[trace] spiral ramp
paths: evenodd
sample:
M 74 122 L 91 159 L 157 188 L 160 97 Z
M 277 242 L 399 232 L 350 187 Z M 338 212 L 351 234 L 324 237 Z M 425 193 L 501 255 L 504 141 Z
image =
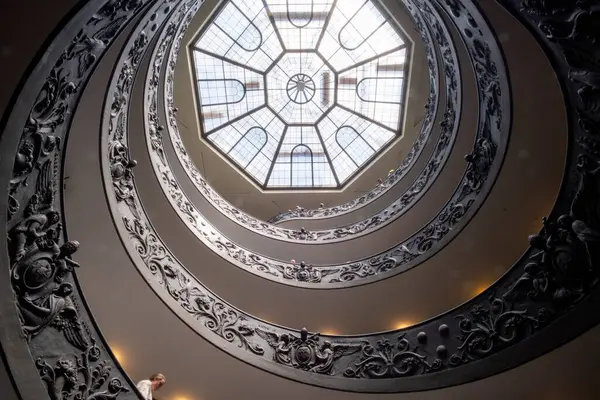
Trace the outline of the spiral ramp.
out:
M 317 398 L 322 399 L 504 399 L 595 399 L 594 372 L 600 370 L 598 337 L 600 257 L 599 98 L 597 25 L 600 1 L 487 0 L 277 1 L 117 0 L 40 2 L 33 0 L 0 4 L 0 55 L 4 80 L 0 93 L 2 178 L 6 252 L 2 252 L 1 341 L 4 368 L 0 373 L 2 399 L 141 399 L 134 383 L 157 371 L 166 374 L 168 383 L 153 396 L 162 400 Z M 340 59 L 318 55 L 327 61 L 317 85 L 319 124 L 290 122 L 289 110 L 302 104 L 274 107 L 278 80 L 268 76 L 279 67 L 254 68 L 249 54 L 260 53 L 274 64 L 313 53 L 262 48 L 269 39 L 281 43 L 311 28 L 351 55 L 358 76 L 374 79 L 366 67 L 394 53 L 385 45 L 400 39 L 403 65 L 379 63 L 372 71 L 402 78 L 399 105 L 350 108 L 342 99 L 348 80 L 336 65 Z M 233 132 L 260 112 L 274 114 L 283 132 L 277 140 L 274 128 L 258 127 L 270 135 L 262 151 L 272 164 L 267 176 L 241 168 L 234 154 L 243 134 Z M 217 62 L 241 81 L 245 106 L 226 106 L 227 117 L 216 115 L 202 91 L 202 73 Z M 358 130 L 374 151 L 346 175 L 335 159 L 343 152 L 351 158 L 351 147 L 329 141 L 324 121 Z M 216 58 L 204 39 L 227 15 L 257 34 L 236 38 L 241 50 Z M 293 180 L 296 147 L 310 148 L 312 184 L 305 187 Z M 353 37 L 328 33 L 354 17 L 343 9 L 369 9 Z M 361 56 L 348 44 L 368 30 L 390 29 Z M 282 159 L 290 159 L 290 181 L 268 180 L 280 172 Z M 392 137 L 376 151 L 372 132 L 393 131 Z M 317 160 L 336 178 L 317 185 Z M 320 142 L 293 135 L 294 129 L 315 130 Z M 293 75 L 315 65 L 302 61 L 298 72 L 291 61 L 281 73 Z M 224 120 L 224 130 L 206 135 L 211 118 Z M 394 129 L 384 127 L 394 106 L 401 120 Z M 255 89 L 266 105 L 248 106 Z M 264 81 L 253 82 L 238 77 L 247 76 L 264 72 Z M 379 26 L 368 25 L 373 15 L 385 18 Z M 219 135 L 236 137 L 233 142 L 212 140 Z

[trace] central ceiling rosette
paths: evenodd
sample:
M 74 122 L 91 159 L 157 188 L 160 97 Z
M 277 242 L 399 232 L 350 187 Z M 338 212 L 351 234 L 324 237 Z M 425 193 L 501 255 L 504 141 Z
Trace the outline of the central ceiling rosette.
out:
M 366 167 L 402 133 L 402 127 L 409 45 L 395 22 L 380 5 L 373 1 L 253 1 L 226 1 L 192 46 L 202 136 L 262 189 L 312 188 L 341 188 Z

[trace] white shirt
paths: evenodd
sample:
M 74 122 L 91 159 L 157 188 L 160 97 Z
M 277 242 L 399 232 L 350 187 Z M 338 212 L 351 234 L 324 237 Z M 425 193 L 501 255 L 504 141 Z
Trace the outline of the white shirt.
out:
M 140 392 L 145 400 L 153 400 L 152 391 L 152 382 L 149 380 L 141 380 L 136 386 L 137 388 Z

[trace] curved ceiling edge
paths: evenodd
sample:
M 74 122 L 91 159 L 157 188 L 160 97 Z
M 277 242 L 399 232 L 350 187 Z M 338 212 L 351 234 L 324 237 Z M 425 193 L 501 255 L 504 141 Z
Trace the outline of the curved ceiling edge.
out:
M 322 244 L 337 242 L 358 238 L 381 228 L 393 222 L 411 208 L 425 193 L 437 178 L 449 156 L 457 133 L 458 124 L 453 117 L 442 124 L 440 136 L 429 160 L 423 171 L 396 201 L 366 219 L 340 227 L 324 230 L 289 229 L 278 227 L 255 218 L 232 205 L 215 191 L 202 176 L 188 154 L 181 138 L 175 116 L 173 89 L 175 66 L 167 68 L 164 95 L 167 118 L 167 127 L 174 151 L 180 164 L 193 184 L 207 201 L 233 222 L 247 229 L 276 240 L 299 243 Z M 381 191 L 367 202 L 360 202 L 360 208 L 375 200 L 402 179 L 419 157 L 431 133 L 438 108 L 438 66 L 430 34 L 426 25 L 414 9 L 409 11 L 413 20 L 425 45 L 430 81 L 429 103 L 422 128 L 411 150 L 395 170 L 394 179 L 386 180 L 386 191 Z M 460 115 L 460 78 L 458 74 L 446 71 L 447 81 L 447 101 L 445 114 Z M 150 150 L 157 153 L 160 159 L 153 158 L 153 162 L 160 161 L 163 168 L 170 168 L 163 160 L 167 157 L 162 148 L 162 140 L 157 140 Z M 446 31 L 439 29 L 436 33 L 446 35 L 438 40 L 445 42 L 444 50 L 456 53 Z M 446 55 L 445 64 L 455 72 L 458 68 L 455 56 Z M 146 86 L 146 91 L 155 92 L 149 96 L 158 96 L 158 84 Z M 155 134 L 158 126 L 151 126 L 151 130 L 146 132 L 146 136 Z M 177 61 L 178 52 L 169 59 L 169 65 Z M 164 171 L 171 175 L 175 178 L 171 171 Z M 349 209 L 345 212 L 355 211 L 357 209 Z
M 66 229 L 62 231 L 62 161 L 71 121 L 88 81 L 108 49 L 116 39 L 140 14 L 153 15 L 153 30 L 169 18 L 170 1 L 125 1 L 89 2 L 69 14 L 70 18 L 48 44 L 15 101 L 15 105 L 9 112 L 2 135 L 1 179 L 7 191 L 1 198 L 6 211 L 1 217 L 6 227 L 6 251 L 2 252 L 1 263 L 10 274 L 11 291 L 6 291 L 20 320 L 12 324 L 7 314 L 2 314 L 2 325 L 13 330 L 20 337 L 3 348 L 18 390 L 24 398 L 73 398 L 79 396 L 130 399 L 142 399 L 134 386 L 115 359 L 92 317 L 74 272 L 80 265 L 72 258 L 80 243 L 67 239 Z M 28 350 L 27 358 L 20 351 L 20 340 Z M 40 386 L 34 384 L 35 374 L 40 377 Z
M 596 289 L 600 271 L 597 262 L 600 250 L 595 244 L 600 234 L 600 213 L 597 207 L 599 196 L 600 153 L 580 154 L 587 148 L 570 146 L 571 155 L 568 175 L 577 179 L 565 179 L 558 202 L 540 233 L 529 238 L 532 246 L 517 264 L 483 294 L 449 312 L 411 328 L 362 336 L 332 336 L 287 329 L 256 319 L 229 305 L 200 284 L 189 272 L 179 265 L 149 226 L 129 217 L 124 217 L 120 230 L 128 230 L 135 243 L 125 244 L 136 252 L 132 257 L 152 288 L 176 312 L 179 317 L 214 345 L 246 362 L 285 377 L 323 387 L 362 392 L 389 392 L 428 389 L 455 384 L 487 376 L 528 360 L 562 343 L 600 318 L 600 314 L 580 318 L 586 307 L 597 309 L 600 292 Z M 575 141 L 593 136 L 572 120 L 571 132 Z M 475 12 L 471 3 L 468 11 L 455 2 L 458 12 Z M 573 80 L 570 86 L 579 89 L 587 83 Z M 575 107 L 578 94 L 576 89 L 572 93 Z
M 595 243 L 600 233 L 599 192 L 600 154 L 595 151 L 598 141 L 592 128 L 599 115 L 593 102 L 583 101 L 580 110 L 577 106 L 598 88 L 592 77 L 598 74 L 598 67 L 585 58 L 577 59 L 576 69 L 563 58 L 565 51 L 572 57 L 578 54 L 595 54 L 597 47 L 592 36 L 583 34 L 586 28 L 594 29 L 594 19 L 589 8 L 582 9 L 582 2 L 556 10 L 549 9 L 541 16 L 543 28 L 559 23 L 573 24 L 559 42 L 545 44 L 551 49 L 554 62 L 567 90 L 568 99 L 573 112 L 571 122 L 572 143 L 569 170 L 566 179 L 555 208 L 541 232 L 530 239 L 534 248 L 508 273 L 486 293 L 452 312 L 408 330 L 375 335 L 380 341 L 368 345 L 351 336 L 342 342 L 338 336 L 324 340 L 322 336 L 274 329 L 266 330 L 259 326 L 242 325 L 238 313 L 227 314 L 208 297 L 206 292 L 201 295 L 170 272 L 164 276 L 168 283 L 156 280 L 155 286 L 164 285 L 174 290 L 182 282 L 185 286 L 164 296 L 184 301 L 202 311 L 192 316 L 203 318 L 207 330 L 213 329 L 230 338 L 243 338 L 245 343 L 260 337 L 267 351 L 275 343 L 269 359 L 261 355 L 261 362 L 292 378 L 316 377 L 310 381 L 331 388 L 341 381 L 352 390 L 372 390 L 385 391 L 406 390 L 411 385 L 418 390 L 438 385 L 447 385 L 498 372 L 498 361 L 491 365 L 488 360 L 521 350 L 520 361 L 539 355 L 539 349 L 523 346 L 543 336 L 555 345 L 566 339 L 562 335 L 558 342 L 548 339 L 548 333 L 566 325 L 569 335 L 575 335 L 600 316 L 595 312 L 574 322 L 568 318 L 591 304 L 598 305 L 598 247 Z M 297 365 L 285 366 L 287 357 L 275 357 L 277 348 L 286 352 Z M 538 24 L 531 16 L 524 16 L 529 24 Z M 357 352 L 351 354 L 353 344 L 361 344 Z M 452 4 L 459 13 L 462 7 L 453 0 Z M 351 375 L 354 379 L 340 379 L 339 375 Z M 462 333 L 463 337 L 455 338 L 449 333 Z M 155 260 L 162 269 L 163 257 Z M 453 373 L 456 380 L 442 378 Z M 207 311 L 211 311 L 217 318 L 211 320 Z M 345 360 L 350 366 L 341 372 Z M 453 317 L 460 313 L 462 317 L 457 322 Z M 538 34 L 542 34 L 535 25 L 532 30 Z M 390 379 L 402 374 L 405 379 Z M 391 353 L 377 353 L 380 348 Z M 536 11 L 531 5 L 524 10 Z M 565 19 L 574 14 L 578 19 Z M 442 336 L 447 342 L 439 345 Z M 544 279 L 547 285 L 538 285 Z M 161 250 L 149 248 L 152 252 Z
M 386 251 L 366 259 L 340 265 L 314 266 L 303 263 L 297 264 L 276 260 L 253 253 L 230 241 L 216 230 L 194 207 L 183 192 L 170 172 L 167 161 L 161 151 L 162 132 L 156 116 L 157 100 L 151 93 L 144 106 L 154 108 L 145 113 L 150 120 L 145 121 L 150 136 L 147 141 L 153 167 L 165 194 L 182 220 L 203 243 L 229 262 L 261 277 L 290 285 L 319 289 L 360 285 L 383 279 L 411 268 L 426 260 L 442 248 L 455 237 L 474 215 L 491 189 L 499 170 L 507 144 L 510 113 L 507 77 L 501 55 L 497 46 L 494 53 L 489 46 L 490 39 L 485 45 L 478 39 L 463 32 L 466 41 L 471 44 L 469 51 L 471 57 L 481 65 L 486 65 L 488 69 L 476 68 L 479 75 L 477 88 L 480 101 L 480 121 L 478 127 L 478 137 L 473 152 L 468 157 L 467 171 L 452 198 L 435 218 L 407 240 Z M 446 50 L 452 41 L 443 41 L 445 29 L 432 15 L 435 10 L 420 2 L 419 7 L 425 10 L 437 32 L 436 38 Z M 152 62 L 155 77 L 147 77 L 147 86 L 160 78 L 160 62 Z M 137 219 L 140 214 L 136 209 L 136 201 L 132 201 L 130 210 Z M 454 60 L 454 52 L 446 51 L 444 59 Z M 457 69 L 445 68 L 446 73 L 457 74 Z M 127 118 L 115 113 L 113 120 Z M 488 28 L 482 26 L 487 32 L 488 36 L 493 37 Z M 122 92 L 114 95 L 128 99 Z M 131 195 L 137 197 L 134 186 Z M 448 81 L 459 83 L 456 78 Z M 119 90 L 119 84 L 111 86 Z M 448 115 L 448 119 L 455 119 L 453 115 Z M 470 22 L 463 18 L 462 24 Z

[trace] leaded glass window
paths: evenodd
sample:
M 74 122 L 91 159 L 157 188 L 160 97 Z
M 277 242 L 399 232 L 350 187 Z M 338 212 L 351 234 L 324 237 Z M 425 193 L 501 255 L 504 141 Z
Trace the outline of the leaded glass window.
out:
M 215 16 L 192 45 L 202 136 L 264 189 L 306 188 L 341 188 L 401 134 L 409 46 L 401 30 L 376 0 L 228 0 L 221 5 Z

